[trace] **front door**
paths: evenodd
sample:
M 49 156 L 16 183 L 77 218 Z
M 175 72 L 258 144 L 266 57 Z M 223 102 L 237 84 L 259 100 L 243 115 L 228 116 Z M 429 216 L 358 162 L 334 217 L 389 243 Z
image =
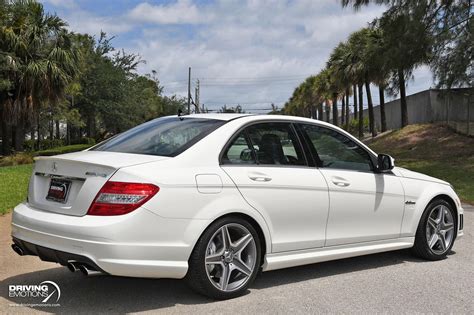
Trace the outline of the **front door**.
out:
M 310 146 L 320 171 L 324 176 L 329 186 L 330 206 L 326 236 L 326 246 L 338 245 L 371 241 L 390 239 L 399 237 L 404 208 L 404 192 L 399 178 L 390 173 L 376 173 L 372 160 L 368 151 L 349 137 L 335 130 L 325 127 L 308 124 L 303 124 L 301 127 Z

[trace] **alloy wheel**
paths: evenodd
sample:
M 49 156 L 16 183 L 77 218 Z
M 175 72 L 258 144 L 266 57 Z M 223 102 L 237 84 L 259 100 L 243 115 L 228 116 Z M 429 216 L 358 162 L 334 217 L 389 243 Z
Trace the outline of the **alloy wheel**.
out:
M 454 219 L 452 213 L 446 206 L 442 205 L 438 205 L 432 209 L 428 217 L 426 228 L 426 239 L 429 247 L 432 252 L 438 255 L 444 254 L 450 247 L 453 241 L 454 237 Z
M 254 238 L 248 229 L 242 225 L 235 223 L 229 223 L 218 229 L 211 238 L 207 246 L 205 258 L 205 267 L 207 275 L 212 284 L 218 289 L 222 291 L 229 292 L 237 290 L 246 284 L 252 275 L 257 263 L 257 248 Z

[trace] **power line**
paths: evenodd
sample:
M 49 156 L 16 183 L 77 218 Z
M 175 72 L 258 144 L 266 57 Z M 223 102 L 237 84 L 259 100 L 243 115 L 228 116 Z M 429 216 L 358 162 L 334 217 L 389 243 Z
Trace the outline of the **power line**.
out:
M 256 77 L 202 77 L 199 79 L 203 82 L 206 82 L 214 84 L 217 83 L 242 83 L 263 82 L 286 81 L 293 81 L 306 78 L 312 74 L 308 74 L 306 75 L 296 75 L 278 76 Z M 176 81 L 159 82 L 163 85 L 178 84 L 182 84 L 188 81 L 186 80 L 174 80 Z
M 284 101 L 265 101 L 245 102 L 235 102 L 231 103 L 224 101 L 210 101 L 202 102 L 206 104 L 217 105 L 247 105 L 266 104 L 281 104 L 285 102 L 286 102 L 286 100 Z
M 256 80 L 265 79 L 284 78 L 304 77 L 310 76 L 312 74 L 296 74 L 294 75 L 276 75 L 272 76 L 252 77 L 207 77 L 203 77 L 200 79 L 207 80 L 214 80 L 212 79 L 221 80 Z

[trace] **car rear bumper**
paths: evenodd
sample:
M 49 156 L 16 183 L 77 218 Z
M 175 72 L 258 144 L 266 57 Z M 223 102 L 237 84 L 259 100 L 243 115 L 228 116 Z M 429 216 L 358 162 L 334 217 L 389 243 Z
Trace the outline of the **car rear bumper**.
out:
M 57 262 L 64 265 L 70 257 L 73 261 L 81 258 L 98 270 L 112 275 L 136 277 L 165 278 L 183 278 L 186 274 L 188 267 L 188 260 L 196 241 L 209 222 L 205 220 L 177 219 L 164 218 L 142 208 L 126 215 L 105 217 L 101 216 L 88 216 L 78 217 L 52 213 L 34 209 L 26 204 L 20 204 L 14 209 L 12 223 L 12 236 L 16 244 L 25 249 L 27 253 L 39 256 L 44 260 Z

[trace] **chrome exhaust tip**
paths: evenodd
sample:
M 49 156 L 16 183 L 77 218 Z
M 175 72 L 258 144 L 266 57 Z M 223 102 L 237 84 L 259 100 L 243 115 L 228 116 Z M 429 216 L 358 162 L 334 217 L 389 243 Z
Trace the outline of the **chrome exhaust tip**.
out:
M 25 255 L 25 254 L 22 248 L 15 244 L 12 244 L 11 247 L 13 250 L 14 251 L 19 255 L 21 256 Z
M 68 267 L 69 271 L 74 272 L 78 271 L 79 269 L 78 263 L 75 261 L 68 261 L 67 265 L 67 269 Z
M 79 270 L 86 276 L 91 276 L 101 274 L 101 272 L 99 271 L 89 269 L 87 266 L 82 264 L 82 265 L 79 266 Z

